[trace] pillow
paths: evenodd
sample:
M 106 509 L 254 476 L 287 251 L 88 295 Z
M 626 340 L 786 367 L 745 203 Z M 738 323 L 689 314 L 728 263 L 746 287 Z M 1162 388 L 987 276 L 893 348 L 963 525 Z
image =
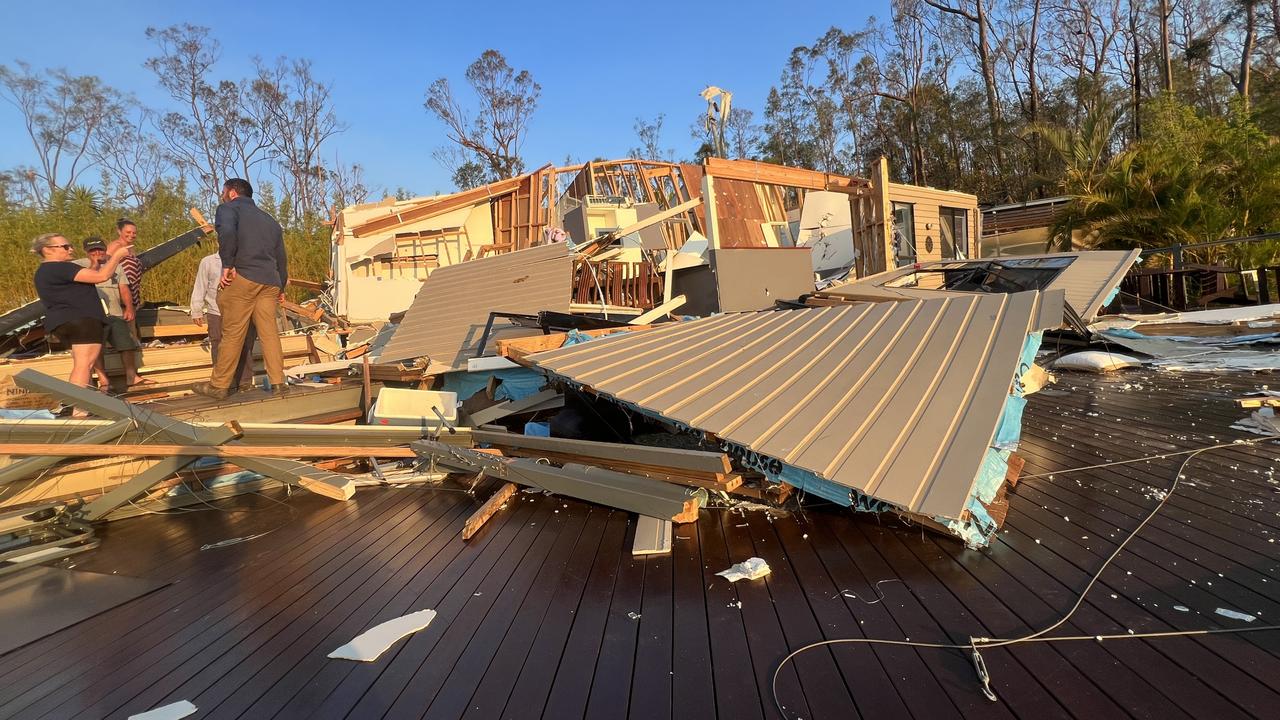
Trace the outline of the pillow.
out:
M 1063 369 L 1078 370 L 1099 373 L 1111 371 L 1116 369 L 1141 366 L 1143 361 L 1131 356 L 1108 351 L 1088 350 L 1067 355 L 1056 360 L 1052 366 L 1056 369 Z

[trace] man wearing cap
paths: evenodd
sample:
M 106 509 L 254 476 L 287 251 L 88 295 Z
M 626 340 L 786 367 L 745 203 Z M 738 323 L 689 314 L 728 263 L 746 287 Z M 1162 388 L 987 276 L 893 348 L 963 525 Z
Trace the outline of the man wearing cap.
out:
M 154 383 L 150 380 L 144 380 L 137 374 L 137 352 L 141 346 L 128 325 L 135 319 L 135 308 L 123 262 L 117 266 L 112 276 L 96 285 L 97 292 L 106 313 L 104 328 L 104 343 L 119 351 L 128 386 Z M 102 268 L 109 257 L 106 243 L 101 238 L 95 236 L 84 239 L 83 246 L 87 257 L 75 260 L 76 264 L 95 270 Z M 109 382 L 103 358 L 100 353 L 94 364 L 98 377 L 98 387 L 105 391 L 109 390 Z

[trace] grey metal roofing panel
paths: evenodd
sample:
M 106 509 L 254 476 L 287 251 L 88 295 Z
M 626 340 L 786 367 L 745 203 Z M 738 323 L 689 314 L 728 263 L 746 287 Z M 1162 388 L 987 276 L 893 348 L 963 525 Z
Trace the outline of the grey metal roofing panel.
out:
M 1095 319 L 1113 288 L 1118 286 L 1132 265 L 1137 261 L 1140 250 L 1123 251 L 1088 251 L 1075 253 L 1076 259 L 1045 289 L 1061 289 L 1066 291 L 1066 300 L 1087 323 Z
M 1045 287 L 1046 291 L 1065 290 L 1065 300 L 1088 322 L 1095 318 L 1113 289 L 1118 286 L 1139 255 L 1139 250 L 1121 251 L 1094 251 L 1012 256 L 1006 259 L 1019 262 L 1041 258 L 1072 257 L 1074 261 Z M 886 283 L 916 271 L 913 266 L 891 270 L 823 290 L 823 294 L 845 297 L 858 300 L 895 299 L 907 297 L 931 297 L 964 295 L 968 292 L 907 287 L 887 287 Z M 925 269 L 959 261 L 949 260 L 921 263 L 920 268 Z M 970 262 L 998 261 L 1003 258 L 975 258 Z
M 572 261 L 565 244 L 551 244 L 479 259 L 437 269 L 432 272 L 379 357 L 380 361 L 394 361 L 427 356 L 432 363 L 453 367 L 464 366 L 467 358 L 474 356 L 490 312 L 495 311 L 533 314 L 541 310 L 569 312 L 572 288 Z M 496 337 L 511 337 L 511 331 L 504 329 Z M 505 321 L 499 321 L 494 328 L 501 328 Z
M 962 512 L 1001 416 L 1028 332 L 1057 323 L 1062 294 L 1028 292 L 1013 294 L 971 294 L 959 297 L 722 315 L 532 355 L 529 359 L 544 369 L 609 395 L 916 513 L 955 518 Z

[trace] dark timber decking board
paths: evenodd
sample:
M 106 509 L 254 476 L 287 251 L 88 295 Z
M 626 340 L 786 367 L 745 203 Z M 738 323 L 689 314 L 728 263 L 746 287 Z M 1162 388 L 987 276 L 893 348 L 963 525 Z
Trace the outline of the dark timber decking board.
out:
M 119 521 L 101 529 L 102 547 L 75 559 L 80 569 L 166 579 L 171 585 L 0 657 L 0 718 L 118 718 L 181 699 L 194 701 L 202 718 L 774 718 L 769 684 L 778 659 L 801 644 L 847 636 L 963 643 L 970 635 L 1011 636 L 1034 631 L 1058 619 L 1111 551 L 1154 505 L 1182 457 L 1068 473 L 1064 469 L 1254 437 L 1228 428 L 1245 414 L 1230 399 L 1268 383 L 1268 376 L 1177 376 L 1138 371 L 1100 377 L 1068 375 L 1029 402 L 1024 425 L 1024 478 L 1010 497 L 1008 524 L 988 550 L 977 552 L 889 517 L 860 516 L 816 502 L 784 518 L 704 510 L 696 524 L 676 527 L 672 555 L 635 558 L 630 553 L 635 520 L 618 511 L 540 494 L 519 494 L 468 543 L 459 537 L 462 524 L 491 488 L 486 483 L 473 499 L 455 488 L 362 489 L 345 505 L 277 490 L 218 501 L 212 509 Z M 1280 706 L 1280 633 L 1023 646 L 984 651 L 1000 703 L 983 699 L 965 652 L 846 644 L 812 651 L 782 673 L 779 686 L 790 717 L 949 718 L 1268 717 Z M 1106 572 L 1061 634 L 1095 634 L 1243 626 L 1214 612 L 1231 608 L 1274 624 L 1280 613 L 1280 449 L 1267 444 L 1214 451 L 1190 461 L 1182 488 Z M 425 607 L 440 612 L 431 627 L 396 644 L 373 664 L 329 660 L 325 654 L 373 624 Z M 775 572 L 764 580 L 731 584 L 713 574 L 754 554 L 767 559 Z M 204 544 L 264 532 L 268 535 L 238 545 L 201 551 Z

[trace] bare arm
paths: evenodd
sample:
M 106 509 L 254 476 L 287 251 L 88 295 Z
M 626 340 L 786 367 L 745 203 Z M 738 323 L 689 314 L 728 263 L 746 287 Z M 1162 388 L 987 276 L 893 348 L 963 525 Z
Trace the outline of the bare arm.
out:
M 123 319 L 128 322 L 132 322 L 136 315 L 136 310 L 133 301 L 131 292 L 127 283 L 121 283 L 119 287 L 123 309 Z
M 106 281 L 112 277 L 118 264 L 128 252 L 127 246 L 122 246 L 114 251 L 103 265 L 97 269 L 84 268 L 77 272 L 74 278 L 76 282 L 95 284 Z M 127 289 L 122 288 L 122 300 L 126 295 Z

